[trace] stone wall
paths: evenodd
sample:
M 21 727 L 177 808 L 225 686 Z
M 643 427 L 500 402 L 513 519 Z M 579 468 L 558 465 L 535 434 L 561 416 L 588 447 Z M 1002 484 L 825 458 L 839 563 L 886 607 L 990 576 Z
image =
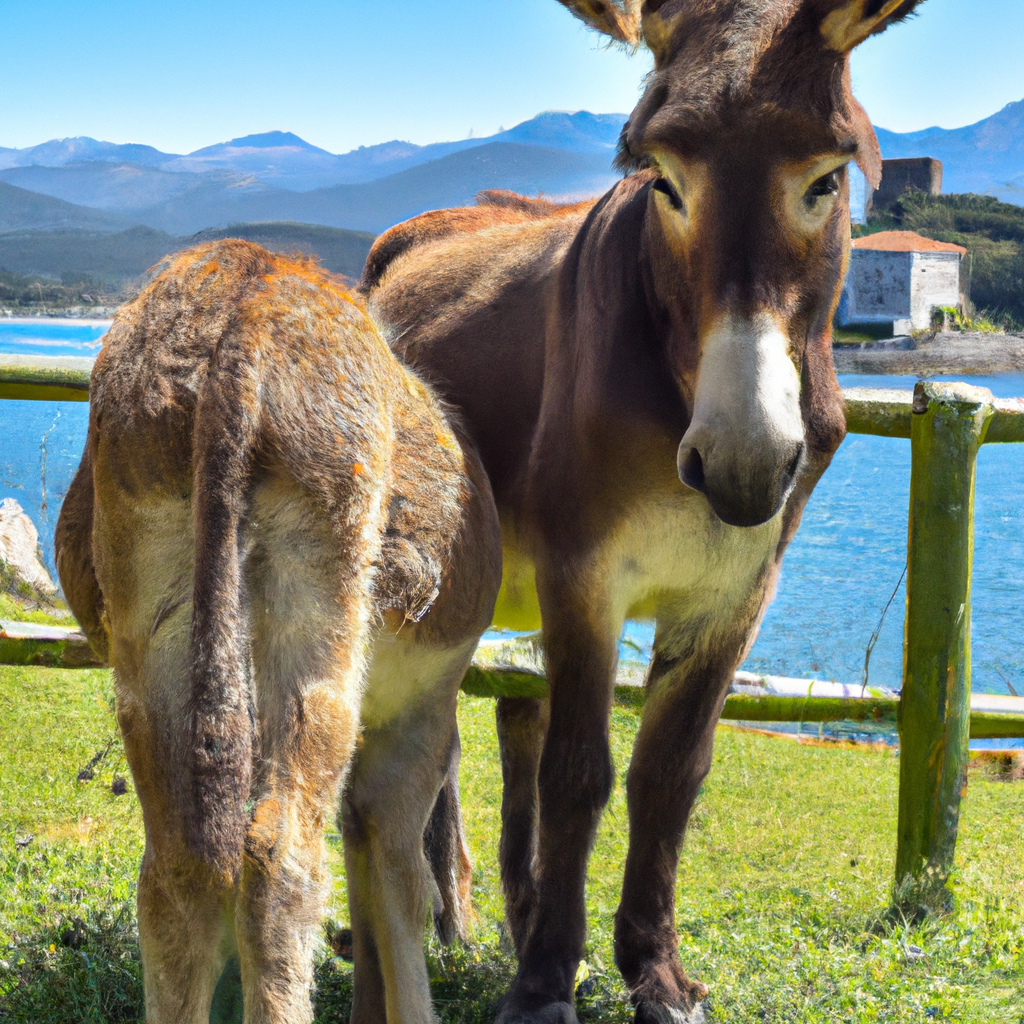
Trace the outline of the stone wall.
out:
M 930 252 L 926 253 L 914 253 L 910 282 L 910 317 L 913 330 L 926 330 L 931 326 L 932 312 L 937 307 L 956 307 L 960 300 L 960 270 L 961 258 L 958 253 Z
M 934 195 L 940 194 L 942 189 L 943 167 L 941 161 L 933 158 L 923 157 L 886 160 L 882 160 L 882 177 L 879 188 L 865 202 L 865 215 L 869 216 L 874 211 L 886 209 L 906 191 L 912 188 Z

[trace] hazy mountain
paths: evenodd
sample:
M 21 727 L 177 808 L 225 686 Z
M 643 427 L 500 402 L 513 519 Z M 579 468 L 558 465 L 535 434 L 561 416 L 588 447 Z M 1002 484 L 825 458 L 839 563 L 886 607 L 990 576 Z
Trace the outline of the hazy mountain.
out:
M 21 166 L 0 170 L 0 181 L 80 205 L 110 210 L 130 211 L 155 205 L 187 192 L 209 180 L 209 176 L 191 173 L 174 173 L 138 164 L 97 161 L 81 161 L 58 166 Z M 230 175 L 231 180 L 239 180 L 241 175 Z M 225 179 L 225 172 L 217 172 L 221 180 Z
M 361 275 L 366 258 L 375 238 L 372 234 L 316 225 L 291 222 L 264 222 L 232 224 L 224 228 L 200 232 L 190 237 L 176 240 L 184 247 L 202 242 L 226 238 L 241 238 L 255 242 L 272 251 L 287 252 L 301 252 L 314 255 L 327 270 L 355 280 Z
M 55 140 L 22 150 L 0 149 L 0 179 L 71 201 L 108 208 L 128 209 L 140 206 L 132 194 L 122 203 L 110 204 L 117 191 L 117 174 L 110 172 L 111 183 L 103 187 L 97 183 L 105 165 L 135 165 L 161 172 L 203 174 L 213 171 L 255 177 L 272 186 L 297 191 L 308 191 L 337 184 L 355 184 L 369 182 L 452 154 L 501 141 L 563 150 L 575 153 L 611 155 L 626 115 L 614 114 L 598 115 L 584 112 L 547 112 L 497 135 L 420 146 L 396 140 L 335 155 L 309 143 L 290 132 L 276 131 L 242 137 L 200 149 L 185 156 L 163 153 L 149 146 L 112 144 L 85 138 Z M 77 174 L 77 183 L 64 183 L 61 174 L 11 177 L 8 168 L 69 168 L 69 178 L 75 176 L 72 169 L 85 162 L 100 164 L 91 186 L 84 186 L 84 176 Z M 180 187 L 149 203 L 162 201 L 185 189 Z M 103 201 L 91 201 L 88 187 Z M 128 172 L 120 171 L 120 179 L 128 181 Z M 142 188 L 140 179 L 129 188 Z M 155 179 L 145 187 L 156 189 Z M 165 181 L 162 188 L 173 188 Z
M 302 191 L 335 183 L 339 180 L 337 164 L 341 158 L 306 142 L 292 133 L 276 131 L 234 139 L 228 142 L 203 148 L 185 156 L 178 157 L 162 165 L 165 171 L 203 172 L 213 170 L 241 173 L 255 176 L 266 183 L 285 188 Z
M 235 221 L 289 220 L 375 232 L 426 210 L 473 203 L 476 192 L 490 188 L 506 188 L 527 194 L 574 198 L 603 193 L 617 178 L 607 154 L 588 154 L 501 142 L 486 144 L 435 160 L 368 183 L 339 185 L 302 193 L 267 187 L 250 189 L 224 188 L 195 189 L 152 208 L 134 213 L 141 222 L 179 235 L 206 227 L 221 227 Z
M 0 184 L 15 191 L 0 191 L 0 231 L 60 227 L 114 232 L 137 222 L 178 237 L 239 222 L 289 221 L 374 232 L 425 210 L 468 203 L 483 188 L 508 188 L 528 194 L 573 197 L 601 194 L 618 178 L 610 165 L 625 114 L 547 112 L 493 136 L 420 146 L 397 140 L 336 155 L 283 130 L 246 136 L 180 156 L 139 145 L 122 146 L 84 138 L 56 140 L 23 150 L 0 149 Z M 901 134 L 878 129 L 885 157 L 928 155 L 940 158 L 945 166 L 945 192 L 984 191 L 1024 206 L 1024 104 L 1021 100 L 974 125 L 952 130 L 934 129 Z
M 117 144 L 99 141 L 86 137 L 75 137 L 49 141 L 36 146 L 23 149 L 0 149 L 0 168 L 19 166 L 59 166 L 76 161 L 88 161 L 131 162 L 149 166 L 158 166 L 175 158 L 174 154 L 163 153 L 150 146 L 135 144 Z
M 943 191 L 949 193 L 973 192 L 994 195 L 1005 201 L 1024 205 L 1024 100 L 1021 100 L 972 125 L 954 129 L 931 128 L 909 133 L 895 133 L 881 128 L 877 130 L 883 156 L 887 158 L 929 156 L 941 160 L 944 166 Z
M 276 251 L 299 251 L 316 255 L 327 270 L 358 279 L 373 239 L 372 235 L 319 226 L 293 223 L 241 223 L 216 231 L 207 231 L 187 237 L 176 237 L 151 228 L 139 226 L 121 232 L 103 232 L 79 230 L 21 231 L 0 234 L 0 267 L 20 274 L 69 279 L 88 277 L 114 287 L 136 280 L 165 256 L 198 243 L 226 237 L 242 237 Z
M 559 149 L 580 153 L 608 154 L 609 159 L 614 156 L 621 131 L 629 115 L 621 114 L 594 114 L 584 111 L 574 113 L 560 112 L 545 112 L 511 129 L 493 136 L 490 141 L 504 141 Z
M 96 231 L 118 231 L 127 227 L 133 222 L 124 216 L 75 205 L 64 201 L 0 181 L 0 233 L 22 230 L 86 229 Z

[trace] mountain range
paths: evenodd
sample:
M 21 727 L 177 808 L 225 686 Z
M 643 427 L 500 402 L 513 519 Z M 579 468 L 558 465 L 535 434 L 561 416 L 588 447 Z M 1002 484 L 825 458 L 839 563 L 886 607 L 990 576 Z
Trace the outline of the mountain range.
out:
M 177 238 L 242 223 L 286 221 L 373 233 L 427 209 L 471 203 L 476 192 L 489 187 L 559 198 L 575 198 L 603 193 L 619 176 L 611 166 L 625 114 L 574 113 L 548 112 L 491 136 L 422 146 L 396 140 L 335 155 L 288 132 L 276 131 L 242 137 L 184 154 L 167 153 L 142 144 L 114 144 L 83 137 L 55 140 L 24 149 L 0 149 L 0 265 L 19 272 L 54 274 L 57 269 L 25 264 L 3 241 L 4 235 L 37 231 L 121 234 L 139 226 Z M 877 129 L 884 157 L 934 156 L 945 163 L 944 192 L 984 192 L 1024 206 L 1024 99 L 975 124 L 953 130 L 934 128 L 904 134 Z M 40 251 L 54 251 L 53 238 Z M 24 256 L 32 248 L 16 247 Z
M 998 112 L 974 124 L 955 129 L 930 128 L 908 133 L 897 133 L 876 128 L 884 158 L 928 156 L 940 159 L 944 164 L 943 193 L 976 193 L 993 195 L 1006 202 L 1024 206 L 1024 100 L 1008 104 Z

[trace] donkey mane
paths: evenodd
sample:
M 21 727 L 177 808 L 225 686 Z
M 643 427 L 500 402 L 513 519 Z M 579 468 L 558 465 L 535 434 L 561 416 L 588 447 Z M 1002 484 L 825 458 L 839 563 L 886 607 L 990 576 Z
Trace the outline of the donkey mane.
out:
M 410 250 L 426 243 L 461 234 L 474 234 L 492 228 L 550 219 L 582 212 L 594 205 L 595 199 L 563 204 L 540 197 L 527 197 L 507 190 L 491 189 L 477 193 L 475 206 L 429 211 L 390 228 L 377 239 L 367 259 L 360 285 L 363 294 L 367 294 L 380 283 L 385 274 L 398 258 Z

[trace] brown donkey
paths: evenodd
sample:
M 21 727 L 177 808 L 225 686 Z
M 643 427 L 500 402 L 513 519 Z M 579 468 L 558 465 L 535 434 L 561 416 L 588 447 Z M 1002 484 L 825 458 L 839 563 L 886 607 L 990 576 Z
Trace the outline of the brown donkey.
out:
M 881 159 L 869 119 L 851 94 L 848 55 L 865 38 L 910 13 L 914 0 L 647 0 L 561 0 L 589 24 L 629 44 L 641 37 L 654 53 L 654 72 L 623 133 L 619 161 L 629 175 L 596 203 L 562 209 L 504 194 L 484 195 L 478 208 L 426 214 L 387 232 L 371 252 L 361 288 L 393 347 L 462 410 L 491 480 L 503 524 L 504 578 L 497 622 L 523 629 L 542 623 L 551 707 L 527 699 L 498 702 L 505 780 L 501 858 L 507 911 L 520 965 L 499 1022 L 574 1022 L 573 984 L 584 941 L 584 884 L 588 852 L 612 783 L 607 724 L 620 630 L 626 616 L 651 616 L 657 621 L 647 700 L 627 779 L 630 844 L 615 931 L 616 959 L 635 1001 L 637 1022 L 698 1020 L 706 987 L 687 978 L 678 958 L 674 895 L 679 852 L 691 807 L 711 760 L 714 729 L 732 674 L 751 643 L 808 496 L 844 436 L 844 412 L 830 354 L 831 321 L 846 266 L 850 232 L 846 165 L 853 159 L 877 183 Z
M 88 446 L 58 521 L 57 560 L 65 595 L 92 642 L 114 667 L 118 718 L 143 812 L 147 842 L 137 892 L 147 1018 L 152 1024 L 205 1024 L 224 959 L 236 948 L 241 962 L 246 1024 L 300 1024 L 311 1019 L 312 956 L 329 879 L 322 834 L 351 759 L 342 813 L 355 959 L 354 1023 L 423 1024 L 433 1019 L 422 941 L 431 887 L 422 844 L 428 816 L 457 752 L 455 705 L 460 680 L 491 614 L 500 579 L 500 533 L 489 485 L 474 452 L 422 382 L 395 358 L 360 305 L 312 263 L 272 255 L 250 243 L 226 240 L 178 254 L 140 297 L 119 310 L 93 372 Z M 460 849 L 449 848 L 447 893 L 469 884 Z

